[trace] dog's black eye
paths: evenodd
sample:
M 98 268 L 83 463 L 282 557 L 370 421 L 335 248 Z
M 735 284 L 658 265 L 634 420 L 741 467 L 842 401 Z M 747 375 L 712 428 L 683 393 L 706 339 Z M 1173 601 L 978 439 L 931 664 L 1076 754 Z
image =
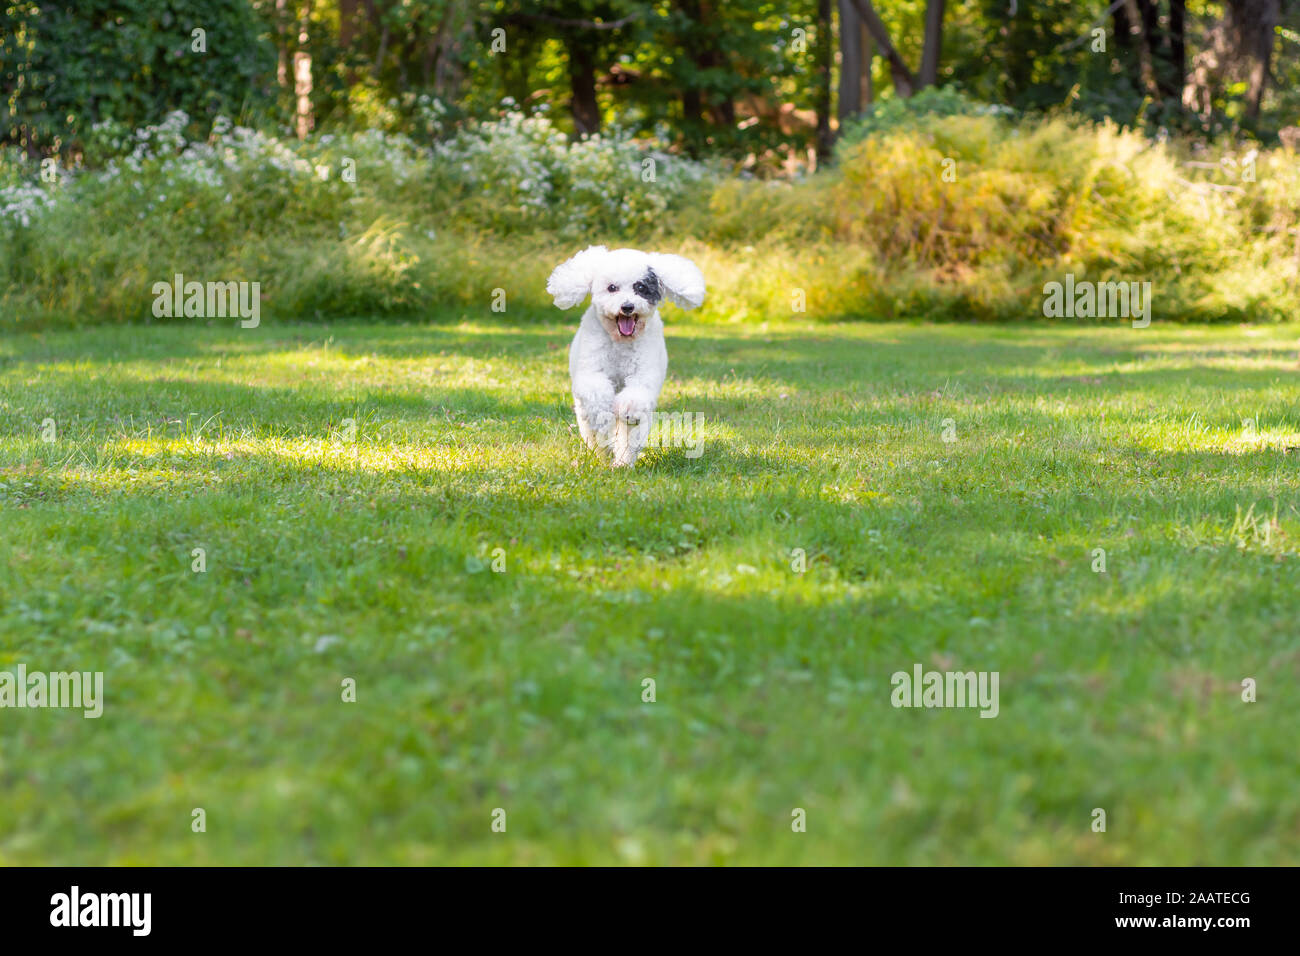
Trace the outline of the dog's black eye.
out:
M 657 303 L 662 295 L 659 279 L 653 270 L 647 270 L 646 275 L 633 284 L 633 290 L 648 302 L 652 304 Z
M 618 291 L 619 287 L 614 284 L 609 284 L 607 291 L 612 293 Z

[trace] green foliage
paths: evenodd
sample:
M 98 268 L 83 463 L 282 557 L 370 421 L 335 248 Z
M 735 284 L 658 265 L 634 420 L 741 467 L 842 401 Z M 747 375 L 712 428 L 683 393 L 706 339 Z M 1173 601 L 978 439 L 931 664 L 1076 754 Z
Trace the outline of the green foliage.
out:
M 1032 317 L 1035 304 L 1028 290 L 1066 272 L 1101 280 L 1142 278 L 1160 287 L 1163 314 L 1176 319 L 1282 319 L 1294 314 L 1298 299 L 1288 288 L 1297 267 L 1284 236 L 1295 220 L 1295 202 L 1285 197 L 1296 180 L 1289 158 L 1279 151 L 1256 163 L 1252 182 L 1223 186 L 1216 176 L 1191 175 L 1176 147 L 1158 144 L 1108 123 L 1093 125 L 1065 119 L 1013 124 L 998 114 L 944 116 L 939 113 L 902 114 L 892 133 L 877 132 L 845 147 L 840 154 L 839 180 L 833 191 L 837 236 L 865 246 L 879 260 L 931 269 L 938 297 L 973 287 L 983 294 L 968 314 L 973 317 Z M 1018 286 L 1022 300 L 986 298 L 993 289 L 1012 294 Z M 1264 217 L 1273 217 L 1267 233 L 1257 226 Z
M 111 121 L 129 130 L 159 121 L 168 113 L 184 110 L 197 121 L 209 122 L 217 115 L 259 115 L 268 102 L 267 78 L 274 78 L 275 53 L 263 35 L 261 24 L 248 4 L 213 0 L 80 0 L 72 5 L 19 0 L 7 13 L 9 27 L 0 33 L 0 125 L 4 140 L 47 153 L 79 146 L 96 122 Z M 194 30 L 204 30 L 205 53 L 197 51 Z
M 972 320 L 1042 319 L 1042 286 L 1069 273 L 1092 281 L 1152 281 L 1161 320 L 1279 320 L 1300 309 L 1293 239 L 1300 224 L 1295 153 L 1244 148 L 1208 171 L 1179 145 L 1153 143 L 1130 131 L 1063 118 L 1015 123 L 944 93 L 932 98 L 953 108 L 893 113 L 892 123 L 841 147 L 835 167 L 809 178 L 775 182 L 737 176 L 619 135 L 571 141 L 544 119 L 512 113 L 497 122 L 469 124 L 430 150 L 403 136 L 373 131 L 284 140 L 219 120 L 206 138 L 190 138 L 184 113 L 122 137 L 103 128 L 103 155 L 129 148 L 97 170 L 63 170 L 57 182 L 45 183 L 15 149 L 0 151 L 0 321 L 5 325 L 150 320 L 150 285 L 179 271 L 262 283 L 267 316 L 277 318 L 420 314 L 442 306 L 482 306 L 491 289 L 506 288 L 510 301 L 546 309 L 545 279 L 550 267 L 582 244 L 600 242 L 685 250 L 703 265 L 712 290 L 700 315 L 707 320 L 759 321 L 793 312 L 797 288 L 811 316 Z
M 772 0 L 738 0 L 724 4 L 693 2 L 669 4 L 637 21 L 635 53 L 626 58 L 639 79 L 630 85 L 619 114 L 621 121 L 638 123 L 641 130 L 671 129 L 675 139 L 693 156 L 715 153 L 733 156 L 753 155 L 805 136 L 783 134 L 768 117 L 752 116 L 757 121 L 743 126 L 739 121 L 752 113 L 753 103 L 776 104 L 787 101 L 805 109 L 812 104 L 812 37 L 804 37 L 804 49 L 794 49 L 795 29 L 812 34 L 816 4 L 807 0 L 777 3 Z
M 131 152 L 109 160 L 101 170 L 66 171 L 57 183 L 46 185 L 36 178 L 36 164 L 22 160 L 16 150 L 0 150 L 0 170 L 24 177 L 15 186 L 0 186 L 0 272 L 15 283 L 6 297 L 4 322 L 29 322 L 34 303 L 71 321 L 148 319 L 151 300 L 142 291 L 173 273 L 217 268 L 278 286 L 296 243 L 340 245 L 345 251 L 352 237 L 366 232 L 385 210 L 419 196 L 417 147 L 405 138 L 372 131 L 354 134 L 326 134 L 305 144 L 269 136 L 219 117 L 206 138 L 191 139 L 186 131 L 195 124 L 179 111 L 126 137 Z M 382 208 L 372 201 L 382 195 Z M 52 297 L 41 290 L 58 289 Z

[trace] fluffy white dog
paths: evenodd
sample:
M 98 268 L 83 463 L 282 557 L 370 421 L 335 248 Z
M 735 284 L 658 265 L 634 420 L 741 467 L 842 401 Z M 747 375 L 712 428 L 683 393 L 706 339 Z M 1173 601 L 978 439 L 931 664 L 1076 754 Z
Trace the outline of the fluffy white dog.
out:
M 646 442 L 667 367 L 667 355 L 658 304 L 664 298 L 687 310 L 701 305 L 705 294 L 705 280 L 695 264 L 680 256 L 591 246 L 555 268 L 546 285 L 558 308 L 568 309 L 591 296 L 591 305 L 585 312 L 571 346 L 569 362 L 575 411 L 580 434 L 590 448 L 609 449 L 614 466 L 633 466 Z

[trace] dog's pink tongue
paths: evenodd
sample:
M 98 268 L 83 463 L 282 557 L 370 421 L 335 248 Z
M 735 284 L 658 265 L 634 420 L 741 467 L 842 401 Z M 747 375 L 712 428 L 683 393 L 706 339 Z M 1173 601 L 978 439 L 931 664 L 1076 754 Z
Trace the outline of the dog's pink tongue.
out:
M 620 334 L 626 336 L 630 336 L 635 332 L 635 317 L 619 317 L 617 323 Z

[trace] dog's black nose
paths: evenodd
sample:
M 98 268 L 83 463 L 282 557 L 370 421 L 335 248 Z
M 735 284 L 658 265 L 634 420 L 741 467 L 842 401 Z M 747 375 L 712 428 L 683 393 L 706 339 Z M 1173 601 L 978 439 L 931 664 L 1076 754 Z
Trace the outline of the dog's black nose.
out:
M 634 304 L 629 302 L 621 305 L 621 312 L 627 315 L 631 315 L 635 310 Z

